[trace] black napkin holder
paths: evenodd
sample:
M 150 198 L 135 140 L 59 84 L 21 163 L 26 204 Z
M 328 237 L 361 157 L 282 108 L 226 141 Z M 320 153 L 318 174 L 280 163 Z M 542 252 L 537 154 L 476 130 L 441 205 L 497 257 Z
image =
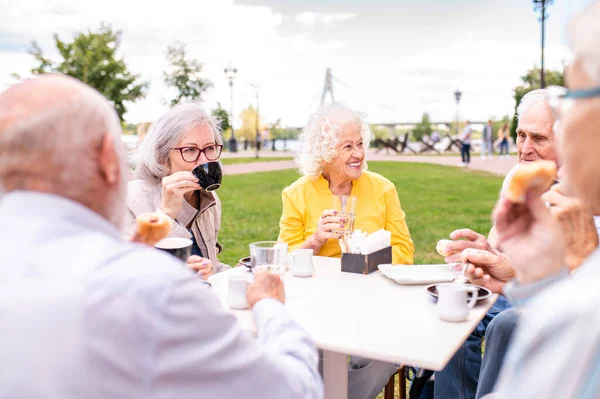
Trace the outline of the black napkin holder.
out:
M 380 264 L 392 264 L 392 247 L 388 246 L 372 253 L 364 255 L 362 254 L 342 253 L 341 260 L 341 271 L 344 272 L 364 274 L 369 274 L 375 271 L 377 271 Z

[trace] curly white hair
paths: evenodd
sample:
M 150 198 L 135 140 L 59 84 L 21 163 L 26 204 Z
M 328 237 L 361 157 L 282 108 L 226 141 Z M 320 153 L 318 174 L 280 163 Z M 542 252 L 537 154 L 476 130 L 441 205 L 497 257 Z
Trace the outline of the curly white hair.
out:
M 366 114 L 352 109 L 344 104 L 334 103 L 323 107 L 313 114 L 299 137 L 300 148 L 296 156 L 296 161 L 299 171 L 306 176 L 316 177 L 321 174 L 326 164 L 330 163 L 337 156 L 337 147 L 340 141 L 342 132 L 342 125 L 349 123 L 355 123 L 359 128 L 365 150 L 367 150 L 372 139 L 372 133 L 366 119 Z M 367 170 L 366 158 L 362 169 Z

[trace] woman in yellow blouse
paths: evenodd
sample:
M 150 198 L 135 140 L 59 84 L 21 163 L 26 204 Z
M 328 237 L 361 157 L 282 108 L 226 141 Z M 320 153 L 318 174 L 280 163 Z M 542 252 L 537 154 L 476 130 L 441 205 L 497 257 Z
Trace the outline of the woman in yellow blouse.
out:
M 303 248 L 313 248 L 315 256 L 340 257 L 341 253 L 337 235 L 331 231 L 340 225 L 340 217 L 331 209 L 334 195 L 352 195 L 357 197 L 356 212 L 354 228 L 370 233 L 383 228 L 391 232 L 392 258 L 394 264 L 412 264 L 414 259 L 414 247 L 394 184 L 379 174 L 367 171 L 366 154 L 372 135 L 369 127 L 362 113 L 357 112 L 341 104 L 334 104 L 320 110 L 310 119 L 300 138 L 302 146 L 297 157 L 299 168 L 303 176 L 291 185 L 284 189 L 282 196 L 283 210 L 280 222 L 279 240 L 288 243 L 290 249 Z
M 300 138 L 302 145 L 297 161 L 303 176 L 283 191 L 283 210 L 280 222 L 279 240 L 288 243 L 290 249 L 303 248 L 313 249 L 316 256 L 341 257 L 338 235 L 331 231 L 340 227 L 340 217 L 331 209 L 334 195 L 352 195 L 357 197 L 354 228 L 370 233 L 383 228 L 392 233 L 393 263 L 413 264 L 414 248 L 394 184 L 381 175 L 367 171 L 366 154 L 372 135 L 363 115 L 341 104 L 334 104 L 318 111 L 309 121 Z M 349 361 L 348 382 L 349 399 L 372 399 L 381 391 L 397 367 L 393 364 L 352 356 Z

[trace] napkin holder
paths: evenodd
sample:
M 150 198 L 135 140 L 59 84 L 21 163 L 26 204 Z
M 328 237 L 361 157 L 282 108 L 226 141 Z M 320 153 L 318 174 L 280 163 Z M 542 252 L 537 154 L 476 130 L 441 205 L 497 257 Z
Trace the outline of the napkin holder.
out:
M 342 253 L 341 260 L 341 271 L 344 272 L 364 274 L 369 274 L 378 270 L 378 266 L 381 264 L 392 264 L 392 246 L 388 246 L 366 255 L 362 254 Z

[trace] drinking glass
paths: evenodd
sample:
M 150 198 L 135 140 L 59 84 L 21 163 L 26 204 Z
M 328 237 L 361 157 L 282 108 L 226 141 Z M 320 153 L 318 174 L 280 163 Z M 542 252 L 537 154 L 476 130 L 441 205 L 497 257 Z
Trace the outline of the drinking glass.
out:
M 287 260 L 288 244 L 274 241 L 263 241 L 249 244 L 251 257 L 251 269 L 253 273 L 260 270 L 266 270 L 278 273 L 282 278 L 287 269 Z

